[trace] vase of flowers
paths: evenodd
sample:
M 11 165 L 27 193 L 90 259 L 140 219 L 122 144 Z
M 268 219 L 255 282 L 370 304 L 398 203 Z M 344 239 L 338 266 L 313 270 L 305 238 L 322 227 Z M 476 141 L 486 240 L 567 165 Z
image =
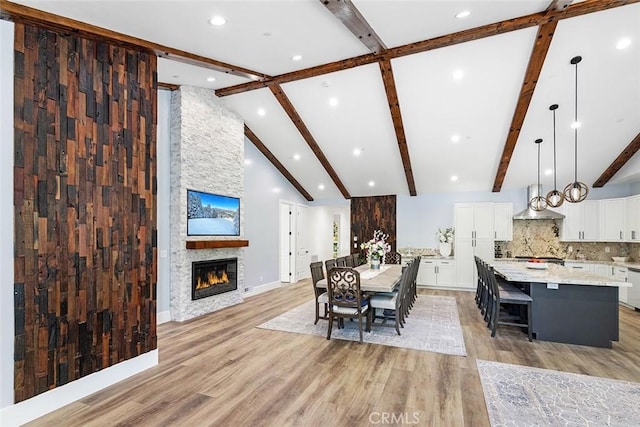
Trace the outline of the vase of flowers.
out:
M 444 228 L 446 229 L 439 228 L 436 234 L 439 241 L 439 251 L 442 257 L 446 257 L 450 256 L 452 248 L 452 244 L 454 239 L 454 228 Z
M 384 258 L 385 254 L 390 251 L 391 247 L 386 241 L 388 235 L 379 230 L 375 230 L 373 238 L 365 243 L 361 244 L 361 248 L 366 252 L 369 263 L 371 269 L 379 269 L 381 262 Z

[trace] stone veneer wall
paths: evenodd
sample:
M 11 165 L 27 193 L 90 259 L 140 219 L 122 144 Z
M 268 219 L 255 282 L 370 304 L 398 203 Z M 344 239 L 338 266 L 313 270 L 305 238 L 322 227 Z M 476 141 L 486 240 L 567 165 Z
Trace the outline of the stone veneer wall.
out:
M 513 240 L 509 242 L 496 242 L 496 248 L 506 257 L 508 253 L 512 256 L 550 256 L 568 259 L 575 259 L 579 256 L 585 256 L 587 260 L 600 261 L 611 261 L 611 256 L 630 256 L 636 260 L 640 260 L 640 255 L 637 244 L 614 242 L 563 242 L 559 241 L 560 224 L 553 220 L 518 220 L 513 222 Z M 605 252 L 608 246 L 610 252 Z M 571 246 L 572 251 L 568 252 Z
M 191 189 L 241 198 L 240 231 L 244 234 L 244 124 L 240 117 L 226 107 L 225 103 L 214 95 L 213 91 L 199 88 L 182 86 L 180 90 L 173 92 L 171 103 L 171 186 L 170 190 L 171 252 L 171 272 L 170 303 L 172 320 L 184 321 L 243 301 L 244 285 L 244 252 L 242 248 L 187 250 L 185 246 L 186 240 L 218 240 L 226 237 L 187 236 L 187 221 L 186 217 L 187 199 L 186 190 Z M 213 259 L 238 257 L 238 290 L 192 301 L 191 288 L 192 262 Z

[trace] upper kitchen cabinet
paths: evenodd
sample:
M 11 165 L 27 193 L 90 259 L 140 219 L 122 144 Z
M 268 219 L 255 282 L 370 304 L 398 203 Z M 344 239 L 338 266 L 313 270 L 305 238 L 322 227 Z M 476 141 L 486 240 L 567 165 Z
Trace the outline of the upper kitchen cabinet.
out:
M 513 240 L 513 203 L 494 203 L 494 239 L 497 241 L 509 241 Z
M 460 203 L 455 205 L 455 240 L 462 239 L 494 239 L 494 203 Z
M 625 199 L 625 240 L 629 242 L 636 242 L 640 241 L 640 196 L 632 196 Z
M 616 198 L 614 199 L 600 200 L 600 240 L 608 242 L 625 241 L 625 199 L 621 198 Z
M 562 212 L 565 216 L 563 223 L 561 237 L 561 241 L 598 241 L 600 236 L 600 202 L 587 200 L 579 203 L 571 203 L 565 202 L 562 207 Z

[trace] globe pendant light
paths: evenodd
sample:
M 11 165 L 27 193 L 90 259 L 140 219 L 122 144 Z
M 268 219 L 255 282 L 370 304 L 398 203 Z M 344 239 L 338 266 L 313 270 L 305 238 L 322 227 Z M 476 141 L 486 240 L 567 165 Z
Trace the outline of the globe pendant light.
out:
M 586 184 L 577 180 L 577 138 L 578 130 L 577 99 L 577 64 L 582 61 L 582 56 L 577 56 L 571 59 L 570 63 L 575 66 L 575 97 L 574 132 L 574 182 L 567 185 L 564 190 L 564 198 L 571 203 L 576 203 L 584 201 L 588 195 L 589 189 Z
M 554 185 L 554 189 L 548 193 L 546 197 L 546 201 L 549 207 L 555 208 L 559 207 L 563 204 L 564 200 L 564 194 L 557 190 L 557 180 L 556 157 L 556 111 L 558 108 L 558 104 L 552 104 L 549 108 L 553 113 L 553 165 Z
M 544 196 L 540 196 L 540 145 L 543 141 L 542 139 L 538 139 L 534 141 L 538 148 L 538 153 L 537 180 L 538 178 L 537 185 L 537 195 L 531 198 L 529 202 L 529 206 L 532 210 L 537 211 L 541 211 L 547 209 L 547 202 Z

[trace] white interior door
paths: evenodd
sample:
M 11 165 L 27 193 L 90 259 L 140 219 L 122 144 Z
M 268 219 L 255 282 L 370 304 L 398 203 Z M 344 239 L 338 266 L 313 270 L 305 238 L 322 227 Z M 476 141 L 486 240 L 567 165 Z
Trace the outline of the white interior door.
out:
M 297 251 L 296 263 L 296 281 L 310 276 L 310 270 L 309 266 L 310 262 L 310 258 L 308 242 L 309 240 L 308 236 L 309 234 L 307 217 L 308 219 L 308 207 L 303 205 L 297 205 L 296 238 L 295 246 Z
M 284 202 L 280 202 L 279 220 L 280 250 L 280 254 L 279 258 L 280 262 L 280 282 L 291 282 L 293 270 L 292 267 L 293 253 L 292 244 L 293 232 L 292 228 L 293 206 L 292 204 Z

